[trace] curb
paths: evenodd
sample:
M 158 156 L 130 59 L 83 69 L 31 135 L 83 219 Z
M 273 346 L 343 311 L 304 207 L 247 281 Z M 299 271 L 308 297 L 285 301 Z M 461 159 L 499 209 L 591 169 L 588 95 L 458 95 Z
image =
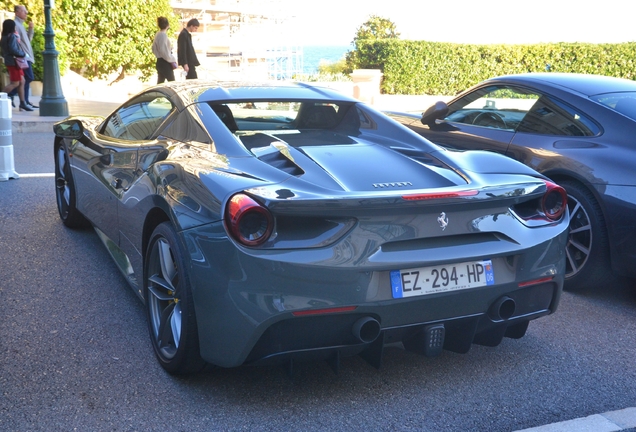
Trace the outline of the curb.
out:
M 52 128 L 53 124 L 59 121 L 64 119 L 64 117 L 50 117 L 43 121 L 12 121 L 12 134 L 21 133 L 42 133 L 53 132 Z
M 518 432 L 609 432 L 634 430 L 636 427 L 636 407 L 631 407 L 620 410 L 608 412 L 556 423 L 515 431 Z

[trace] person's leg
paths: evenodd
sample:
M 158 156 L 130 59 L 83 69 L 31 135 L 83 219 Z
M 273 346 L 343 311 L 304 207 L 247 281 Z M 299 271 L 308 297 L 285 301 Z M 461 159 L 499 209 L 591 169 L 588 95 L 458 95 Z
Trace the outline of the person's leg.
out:
M 8 95 L 12 100 L 13 103 L 13 97 L 15 97 L 17 93 L 17 88 L 15 88 L 9 93 L 8 94 Z
M 6 67 L 9 78 L 10 84 L 7 85 L 3 91 L 8 94 L 12 101 L 12 106 L 15 107 L 15 102 L 14 104 L 13 98 L 18 92 L 18 87 L 19 87 L 22 76 L 19 69 L 13 66 L 8 66 Z
M 15 86 L 10 87 L 13 88 L 8 93 L 5 88 L 5 92 L 7 92 L 9 98 L 10 98 L 12 103 L 12 107 L 16 107 L 14 100 L 14 98 L 17 94 L 18 92 L 19 78 L 14 79 L 10 78 L 11 84 L 8 85 L 7 88 L 14 82 L 16 83 Z M 6 71 L 9 72 L 9 70 Z
M 157 78 L 157 84 L 161 84 L 165 81 L 165 77 L 163 73 L 163 69 L 161 59 L 157 58 L 156 62 Z
M 33 108 L 26 104 L 24 97 L 24 86 L 25 80 L 23 75 L 22 74 L 18 90 L 18 95 L 20 100 L 19 109 L 21 111 L 33 111 Z
M 189 66 L 189 70 L 186 76 L 186 79 L 196 79 L 198 78 L 196 70 L 196 67 L 193 66 Z
M 11 81 L 3 90 L 4 93 L 10 94 L 10 93 L 15 91 L 14 95 L 16 92 L 17 94 L 17 89 L 20 83 L 20 81 Z
M 158 74 L 158 80 L 157 84 L 161 84 L 165 81 L 174 81 L 174 72 L 170 63 L 163 59 L 157 59 L 156 67 Z
M 32 67 L 32 62 L 28 61 L 29 68 L 23 70 L 25 83 L 24 86 L 24 100 L 26 104 L 38 109 L 38 107 L 32 105 L 29 98 L 30 96 L 30 84 L 34 79 L 34 75 Z
M 17 92 L 17 88 L 13 88 L 15 89 L 11 90 L 11 93 L 8 93 L 8 96 L 11 101 L 11 104 L 14 109 L 16 107 L 15 103 L 14 98 Z
M 175 81 L 174 69 L 173 69 L 171 64 L 167 62 L 168 68 L 166 71 L 166 80 L 169 82 Z

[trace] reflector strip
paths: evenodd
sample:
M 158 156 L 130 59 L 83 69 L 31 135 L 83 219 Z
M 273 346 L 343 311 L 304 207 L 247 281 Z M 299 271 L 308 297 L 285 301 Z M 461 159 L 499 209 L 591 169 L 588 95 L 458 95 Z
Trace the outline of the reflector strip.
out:
M 321 314 L 339 313 L 344 312 L 349 312 L 355 310 L 358 306 L 348 306 L 346 307 L 331 308 L 321 309 L 317 309 L 300 311 L 292 312 L 292 315 L 297 316 L 301 316 Z
M 438 199 L 453 198 L 469 196 L 474 196 L 478 194 L 478 190 L 469 190 L 467 191 L 446 192 L 438 193 L 429 193 L 408 195 L 401 196 L 405 200 L 423 200 Z
M 530 281 L 524 282 L 519 283 L 518 286 L 521 287 L 525 287 L 551 281 L 555 278 L 552 276 L 550 277 L 546 277 Z

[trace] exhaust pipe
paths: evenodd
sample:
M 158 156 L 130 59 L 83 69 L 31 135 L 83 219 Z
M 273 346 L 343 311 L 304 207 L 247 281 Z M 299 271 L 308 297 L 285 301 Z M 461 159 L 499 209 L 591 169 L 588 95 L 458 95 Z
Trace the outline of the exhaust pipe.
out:
M 375 319 L 370 317 L 364 317 L 357 320 L 354 324 L 352 328 L 352 332 L 355 337 L 360 341 L 364 343 L 370 343 L 376 340 L 380 333 L 380 326 L 379 322 Z
M 510 319 L 514 314 L 516 307 L 515 301 L 511 298 L 507 296 L 503 296 L 496 301 L 490 308 L 490 317 L 495 321 L 501 321 Z

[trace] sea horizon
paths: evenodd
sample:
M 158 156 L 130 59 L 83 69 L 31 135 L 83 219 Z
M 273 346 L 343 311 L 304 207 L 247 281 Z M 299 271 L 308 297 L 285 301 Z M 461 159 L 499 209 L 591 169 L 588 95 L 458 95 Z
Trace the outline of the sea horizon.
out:
M 344 58 L 347 52 L 353 50 L 353 45 L 304 45 L 301 47 L 303 52 L 303 74 L 312 74 L 316 73 L 321 62 L 334 63 Z

